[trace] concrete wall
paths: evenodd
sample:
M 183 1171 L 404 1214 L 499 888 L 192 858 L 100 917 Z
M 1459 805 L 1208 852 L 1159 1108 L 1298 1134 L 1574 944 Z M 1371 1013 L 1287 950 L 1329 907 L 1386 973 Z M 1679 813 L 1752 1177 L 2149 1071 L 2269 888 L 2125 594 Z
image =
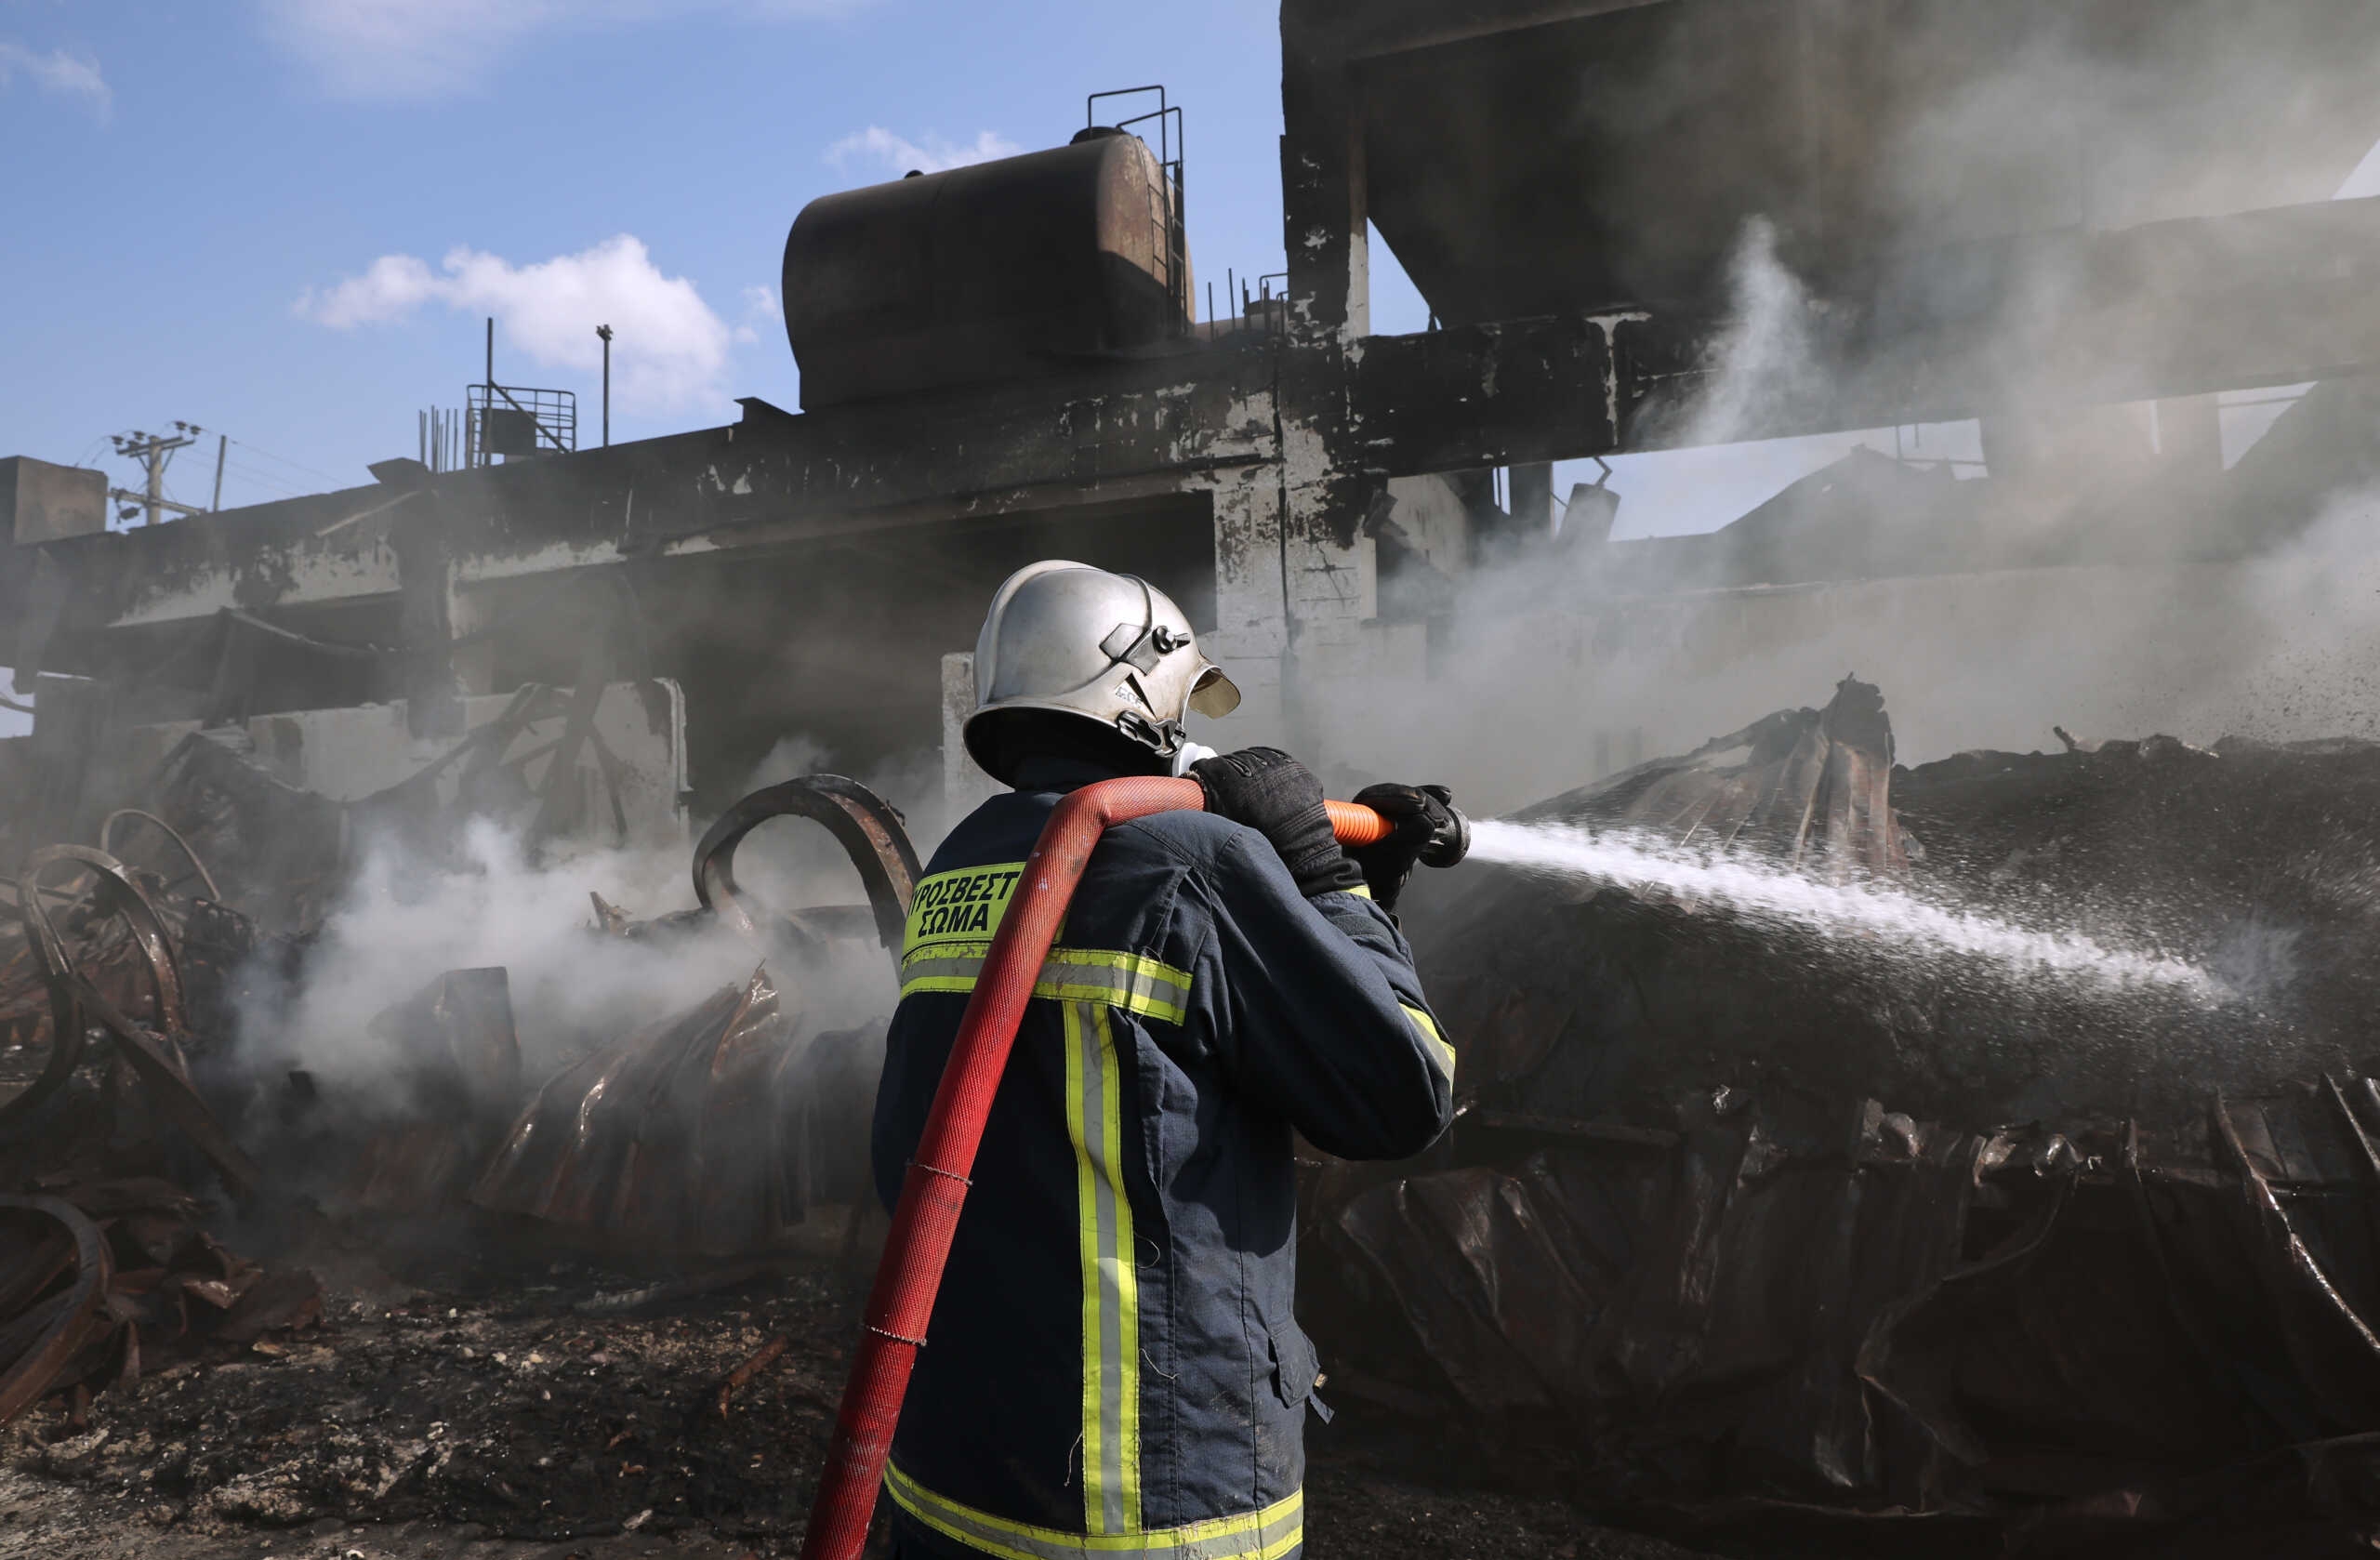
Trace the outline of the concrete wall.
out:
M 61 466 L 25 456 L 0 457 L 0 541 L 21 547 L 104 531 L 107 520 L 108 484 L 103 471 Z
M 343 802 L 359 800 L 414 776 L 455 747 L 460 735 L 416 739 L 408 731 L 403 703 L 258 716 L 240 730 L 245 757 L 281 780 Z M 609 685 L 599 703 L 593 728 L 613 760 L 630 845 L 681 848 L 690 842 L 683 795 L 688 788 L 684 699 L 674 683 L 658 679 Z M 137 800 L 165 755 L 200 726 L 192 721 L 120 729 L 93 769 L 86 813 Z M 600 844 L 621 843 L 601 760 L 590 747 L 578 759 L 575 837 Z M 542 794 L 552 758 L 549 749 L 562 734 L 564 719 L 556 713 L 527 724 L 509 742 L 503 756 L 531 792 Z M 17 773 L 32 754 L 33 737 L 0 742 L 0 787 L 30 785 Z M 463 700 L 466 730 L 475 730 L 498 720 L 510 701 L 504 695 Z M 462 766 L 450 764 L 438 784 L 441 805 L 454 800 Z

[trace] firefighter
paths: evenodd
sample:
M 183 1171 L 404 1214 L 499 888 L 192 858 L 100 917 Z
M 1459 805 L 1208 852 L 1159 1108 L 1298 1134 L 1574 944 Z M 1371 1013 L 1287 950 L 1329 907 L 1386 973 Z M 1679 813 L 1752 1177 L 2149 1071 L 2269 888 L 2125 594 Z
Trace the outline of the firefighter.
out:
M 1042 826 L 1067 790 L 1116 775 L 1191 773 L 1206 791 L 1208 811 L 1164 813 L 1111 828 L 1098 845 L 1043 971 L 993 1107 L 885 1477 L 903 1557 L 1295 1556 L 1302 1540 L 1303 1417 L 1322 1408 L 1316 1351 L 1293 1316 L 1296 1225 L 1292 1131 L 1343 1158 L 1389 1159 L 1418 1154 L 1449 1124 L 1454 1054 L 1431 1013 L 1390 909 L 1424 841 L 1448 819 L 1443 794 L 1377 786 L 1357 797 L 1397 822 L 1390 839 L 1350 855 L 1333 838 L 1316 777 L 1289 755 L 1262 747 L 1218 757 L 1187 742 L 1186 714 L 1225 715 L 1239 693 L 1203 654 L 1176 603 L 1140 579 L 1066 562 L 1041 562 L 1012 575 L 991 603 L 974 655 L 977 703 L 963 737 L 979 766 L 1012 787 L 960 822 L 936 853 L 914 900 L 874 1125 L 873 1168 L 885 1206 L 892 1207 L 986 950 Z

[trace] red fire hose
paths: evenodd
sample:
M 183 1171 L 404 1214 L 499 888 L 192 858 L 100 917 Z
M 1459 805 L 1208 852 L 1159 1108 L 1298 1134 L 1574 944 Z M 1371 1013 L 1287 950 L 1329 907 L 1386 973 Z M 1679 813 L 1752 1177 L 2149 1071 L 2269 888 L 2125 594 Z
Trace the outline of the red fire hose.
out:
M 917 1352 L 925 1335 L 986 1119 L 1036 981 L 1095 846 L 1107 827 L 1157 813 L 1203 809 L 1205 793 L 1193 778 L 1130 777 L 1098 783 L 1075 790 L 1058 804 L 1028 859 L 964 1014 L 894 1211 L 801 1553 L 803 1560 L 859 1560 Z M 1391 826 L 1382 813 L 1355 803 L 1327 802 L 1334 833 L 1342 844 L 1360 846 L 1384 839 Z

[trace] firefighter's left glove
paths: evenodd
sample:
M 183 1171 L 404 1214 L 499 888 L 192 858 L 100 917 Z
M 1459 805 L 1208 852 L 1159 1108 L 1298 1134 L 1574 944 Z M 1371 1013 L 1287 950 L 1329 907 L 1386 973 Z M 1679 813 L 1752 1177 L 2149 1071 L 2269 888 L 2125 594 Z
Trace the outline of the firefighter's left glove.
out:
M 1455 826 L 1450 790 L 1443 786 L 1419 787 L 1391 783 L 1370 786 L 1356 793 L 1353 800 L 1379 812 L 1393 826 L 1387 837 L 1370 845 L 1347 851 L 1360 869 L 1372 898 L 1382 909 L 1393 911 L 1411 871 L 1432 841 Z
M 1289 871 L 1301 893 L 1310 897 L 1325 892 L 1352 890 L 1364 883 L 1363 872 L 1349 859 L 1333 834 L 1319 782 L 1306 767 L 1286 752 L 1270 747 L 1254 747 L 1199 760 L 1189 768 L 1206 794 L 1206 811 L 1255 829 L 1266 838 Z

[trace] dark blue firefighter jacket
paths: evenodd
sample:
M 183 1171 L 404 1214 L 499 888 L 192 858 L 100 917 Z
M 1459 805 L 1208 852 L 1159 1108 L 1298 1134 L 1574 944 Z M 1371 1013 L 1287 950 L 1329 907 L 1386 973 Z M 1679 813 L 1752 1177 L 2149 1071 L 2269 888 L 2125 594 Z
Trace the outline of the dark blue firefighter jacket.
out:
M 1425 1005 L 1406 944 L 1386 914 L 1359 892 L 1302 897 L 1275 851 L 1257 832 L 1203 813 L 1175 813 L 1112 828 L 1097 848 L 1032 1000 L 990 1117 L 925 1346 L 919 1354 L 886 1479 L 903 1553 L 1030 1560 L 1084 1556 L 1236 1560 L 1296 1555 L 1302 1541 L 1302 1416 L 1317 1373 L 1314 1348 L 1294 1321 L 1295 1206 L 1291 1130 L 1349 1159 L 1397 1158 L 1421 1152 L 1450 1121 L 1453 1053 Z M 910 917 L 874 1128 L 874 1174 L 888 1208 L 895 1199 L 989 941 L 1059 791 L 1029 789 L 993 799 L 959 826 L 933 857 Z

